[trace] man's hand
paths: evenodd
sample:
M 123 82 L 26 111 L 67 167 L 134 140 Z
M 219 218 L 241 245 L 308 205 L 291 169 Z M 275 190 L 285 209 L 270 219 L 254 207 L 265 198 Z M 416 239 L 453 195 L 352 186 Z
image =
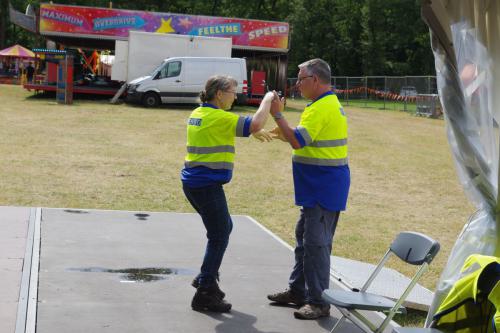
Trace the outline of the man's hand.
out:
M 271 104 L 271 114 L 274 115 L 284 110 L 285 101 L 284 97 L 280 99 L 279 95 L 274 91 L 273 90 L 274 97 Z
M 284 142 L 288 142 L 282 132 L 280 128 L 279 127 L 275 127 L 274 129 L 269 132 L 271 134 L 272 138 L 278 139 L 284 141 Z
M 256 139 L 262 142 L 268 142 L 272 141 L 272 137 L 270 133 L 263 129 L 262 129 L 257 132 L 251 134 Z

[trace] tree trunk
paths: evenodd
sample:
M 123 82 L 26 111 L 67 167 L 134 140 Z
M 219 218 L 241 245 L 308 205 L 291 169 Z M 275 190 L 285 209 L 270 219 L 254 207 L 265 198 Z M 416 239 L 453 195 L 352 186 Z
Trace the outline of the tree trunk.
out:
M 218 6 L 218 0 L 214 0 L 213 3 L 213 5 L 211 13 L 212 16 L 215 16 L 216 10 Z
M 8 15 L 8 8 L 7 1 L 1 1 L 0 6 L 0 49 L 2 49 L 6 47 L 5 43 L 6 41 L 6 34 Z

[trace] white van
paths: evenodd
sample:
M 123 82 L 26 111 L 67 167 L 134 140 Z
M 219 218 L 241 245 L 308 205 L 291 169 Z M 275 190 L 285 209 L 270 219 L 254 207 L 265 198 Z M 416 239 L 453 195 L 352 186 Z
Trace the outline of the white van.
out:
M 204 88 L 208 78 L 214 75 L 229 75 L 238 81 L 237 91 L 239 104 L 245 102 L 247 91 L 247 78 L 246 63 L 245 59 L 239 58 L 199 57 L 173 57 L 164 60 L 149 76 L 141 77 L 131 81 L 129 84 L 127 92 L 127 101 L 141 103 L 148 107 L 155 107 L 162 103 L 187 103 L 191 104 L 200 103 L 199 94 Z

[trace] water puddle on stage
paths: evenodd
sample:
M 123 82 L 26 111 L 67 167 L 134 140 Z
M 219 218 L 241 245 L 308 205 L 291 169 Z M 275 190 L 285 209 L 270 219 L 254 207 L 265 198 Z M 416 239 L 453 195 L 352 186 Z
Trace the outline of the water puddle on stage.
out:
M 65 209 L 64 212 L 76 214 L 88 214 L 89 212 L 87 211 L 75 209 Z
M 140 213 L 136 213 L 138 214 L 134 214 L 137 218 L 139 220 L 147 220 L 147 217 L 151 216 L 148 214 Z
M 175 275 L 194 275 L 198 272 L 189 269 L 167 268 L 138 268 L 116 269 L 112 269 L 97 267 L 90 267 L 88 268 L 69 268 L 65 271 L 79 272 L 100 273 L 111 273 L 118 274 L 121 283 L 137 283 L 152 282 L 167 279 L 168 276 Z

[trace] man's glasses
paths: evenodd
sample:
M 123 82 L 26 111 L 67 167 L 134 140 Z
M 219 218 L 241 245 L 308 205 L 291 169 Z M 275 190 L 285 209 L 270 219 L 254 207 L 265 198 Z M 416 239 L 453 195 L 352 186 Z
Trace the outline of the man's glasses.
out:
M 308 78 L 313 77 L 313 75 L 308 75 L 310 76 L 300 77 L 297 78 L 297 82 L 295 83 L 299 84 L 303 82 L 302 81 Z

